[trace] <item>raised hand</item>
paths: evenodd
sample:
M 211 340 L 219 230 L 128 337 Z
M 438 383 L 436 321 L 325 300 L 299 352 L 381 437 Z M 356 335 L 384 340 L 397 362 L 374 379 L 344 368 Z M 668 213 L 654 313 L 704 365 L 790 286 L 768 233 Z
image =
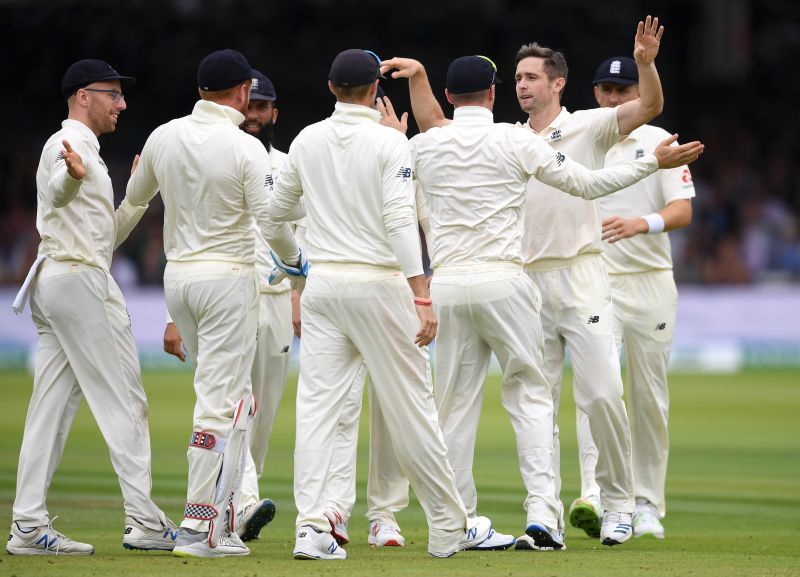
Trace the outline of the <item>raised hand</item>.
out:
M 410 78 L 425 68 L 423 66 L 419 61 L 413 59 L 396 57 L 381 62 L 380 72 L 383 76 L 387 71 L 394 70 L 391 74 L 391 78 Z
M 674 168 L 694 162 L 704 150 L 704 146 L 700 141 L 695 141 L 681 145 L 672 145 L 677 141 L 678 135 L 674 134 L 658 144 L 654 152 L 658 160 L 659 168 L 663 169 L 668 168 Z
M 658 17 L 652 18 L 649 14 L 643 23 L 641 20 L 638 24 L 635 38 L 633 56 L 638 65 L 648 65 L 652 63 L 658 54 L 661 38 L 664 32 L 664 27 L 659 25 L 659 21 Z
M 65 148 L 61 150 L 61 154 L 65 162 L 68 173 L 71 177 L 77 180 L 82 180 L 86 174 L 86 169 L 79 154 L 73 150 L 70 144 L 67 140 L 62 140 L 62 144 Z
M 376 108 L 381 114 L 381 124 L 397 130 L 404 134 L 406 134 L 408 127 L 407 123 L 408 119 L 408 113 L 404 112 L 400 118 L 398 118 L 391 102 L 387 96 L 377 98 L 376 103 Z

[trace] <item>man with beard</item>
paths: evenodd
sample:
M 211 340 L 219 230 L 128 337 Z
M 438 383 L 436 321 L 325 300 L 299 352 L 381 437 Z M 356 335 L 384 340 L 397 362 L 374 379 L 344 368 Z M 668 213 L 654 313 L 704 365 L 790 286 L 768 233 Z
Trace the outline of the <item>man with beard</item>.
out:
M 291 288 L 287 279 L 274 286 L 269 284 L 268 279 L 273 266 L 269 247 L 260 235 L 256 234 L 256 270 L 259 282 L 259 316 L 256 352 L 251 371 L 253 394 L 258 404 L 258 410 L 251 425 L 249 446 L 250 450 L 242 483 L 236 530 L 244 542 L 257 538 L 260 530 L 274 518 L 276 509 L 272 500 L 259 498 L 258 480 L 262 473 L 270 436 L 279 403 L 284 389 L 292 342 L 292 315 Z M 268 77 L 254 69 L 246 120 L 241 126 L 244 131 L 260 140 L 267 150 L 273 179 L 277 178 L 286 155 L 272 146 L 275 123 L 278 117 L 277 98 L 274 86 Z M 180 335 L 174 322 L 169 318 L 164 337 L 164 350 L 184 360 Z

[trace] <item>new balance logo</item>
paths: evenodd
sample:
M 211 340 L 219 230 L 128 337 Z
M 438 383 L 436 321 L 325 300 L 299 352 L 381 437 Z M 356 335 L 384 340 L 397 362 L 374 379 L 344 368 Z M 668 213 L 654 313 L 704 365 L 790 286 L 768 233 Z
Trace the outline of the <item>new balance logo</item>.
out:
M 178 534 L 178 530 L 172 531 L 173 530 L 167 528 L 164 533 L 162 537 L 165 538 L 169 537 L 172 541 L 176 541 Z
M 59 152 L 56 158 L 54 163 L 58 163 L 60 161 L 64 159 L 63 153 Z
M 599 316 L 589 316 L 587 323 L 588 324 L 595 324 L 599 322 Z
M 477 527 L 472 528 L 468 529 L 467 534 L 467 539 L 470 540 L 475 539 L 477 536 Z
M 307 535 L 308 534 L 304 531 L 303 531 L 299 533 L 298 534 L 298 538 L 305 538 Z
M 558 166 L 561 166 L 564 162 L 566 160 L 566 156 L 560 152 L 557 152 L 555 157 L 557 162 Z
M 642 149 L 637 149 L 635 152 L 635 159 L 637 160 L 643 157 L 644 155 L 644 150 Z
M 405 167 L 401 167 L 396 175 L 396 177 L 406 179 L 411 177 L 412 173 L 412 172 L 411 168 Z
M 289 352 L 290 348 L 287 344 L 286 347 L 285 345 L 281 351 L 283 354 L 284 352 L 284 354 Z
M 620 74 L 621 70 L 621 61 L 617 60 L 613 60 L 610 65 L 609 72 L 612 74 Z
M 56 543 L 58 538 L 54 535 L 50 540 L 49 537 L 45 532 L 35 543 L 35 545 L 42 545 L 46 549 L 53 547 Z
M 561 134 L 560 129 L 556 129 L 551 133 L 550 138 L 551 141 L 556 141 L 560 140 L 562 135 Z
M 665 330 L 666 328 L 666 323 L 660 323 L 656 325 L 655 330 L 658 331 Z
M 337 548 L 337 544 L 334 542 L 332 542 L 328 548 L 328 552 L 332 554 L 333 553 L 335 552 Z
M 274 182 L 271 174 L 267 174 L 265 178 L 265 186 L 270 187 L 274 186 Z
M 130 527 L 126 527 L 124 534 L 130 534 L 132 531 L 132 527 L 128 526 Z

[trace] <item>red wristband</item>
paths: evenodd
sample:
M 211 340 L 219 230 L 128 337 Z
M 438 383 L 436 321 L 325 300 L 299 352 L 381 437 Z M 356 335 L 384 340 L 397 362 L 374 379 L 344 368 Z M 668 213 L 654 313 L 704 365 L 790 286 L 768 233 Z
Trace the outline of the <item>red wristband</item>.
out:
M 432 306 L 432 300 L 430 299 L 423 298 L 419 297 L 415 297 L 414 300 L 414 304 L 418 306 Z

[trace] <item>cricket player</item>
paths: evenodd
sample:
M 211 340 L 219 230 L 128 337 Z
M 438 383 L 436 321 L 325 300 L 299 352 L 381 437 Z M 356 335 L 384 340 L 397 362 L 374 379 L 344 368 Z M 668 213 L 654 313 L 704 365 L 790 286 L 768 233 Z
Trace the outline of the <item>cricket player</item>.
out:
M 256 351 L 251 372 L 251 382 L 258 409 L 251 425 L 250 440 L 250 454 L 247 459 L 241 490 L 236 531 L 244 542 L 257 538 L 261 529 L 273 519 L 276 511 L 274 502 L 270 499 L 260 499 L 258 481 L 262 473 L 270 436 L 284 388 L 292 342 L 292 310 L 290 282 L 286 280 L 274 286 L 269 284 L 268 279 L 274 265 L 270 256 L 270 248 L 256 230 L 255 266 L 259 285 L 259 313 Z M 271 79 L 254 69 L 246 120 L 240 127 L 261 141 L 267 151 L 273 179 L 277 179 L 286 154 L 273 146 L 274 125 L 278 118 L 277 95 Z M 174 322 L 168 322 L 165 330 L 164 343 L 165 351 L 176 356 L 183 361 L 184 357 L 180 335 Z
M 34 384 L 20 451 L 12 525 L 6 549 L 12 555 L 89 555 L 95 551 L 92 545 L 72 540 L 52 526 L 45 500 L 55 470 L 61 458 L 72 422 L 81 401 L 85 398 L 104 437 L 123 494 L 125 515 L 124 548 L 172 550 L 178 530 L 151 499 L 151 461 L 147 403 L 129 317 L 122 293 L 109 272 L 113 251 L 119 240 L 111 180 L 100 152 L 98 136 L 115 131 L 120 114 L 127 109 L 123 91 L 136 80 L 119 74 L 103 60 L 87 59 L 72 63 L 62 79 L 62 93 L 68 105 L 68 118 L 44 146 L 37 172 L 37 227 L 42 238 L 37 258 L 14 306 L 19 314 L 29 293 L 32 317 L 40 337 L 35 366 Z M 123 202 L 117 216 L 144 212 Z
M 144 206 L 160 190 L 165 206 L 164 238 L 167 261 L 164 278 L 167 307 L 196 366 L 194 385 L 197 399 L 194 412 L 194 427 L 188 448 L 189 474 L 186 506 L 174 554 L 181 556 L 217 557 L 250 553 L 235 532 L 236 510 L 248 445 L 248 420 L 257 412 L 249 377 L 255 352 L 258 317 L 258 285 L 255 269 L 254 217 L 259 231 L 284 264 L 302 268 L 300 253 L 288 225 L 275 223 L 267 216 L 267 202 L 274 183 L 264 144 L 238 128 L 245 120 L 253 75 L 245 56 L 231 49 L 210 53 L 199 65 L 197 77 L 200 97 L 191 114 L 158 127 L 146 141 L 139 164 L 127 185 L 126 202 L 135 207 Z M 123 224 L 127 232 L 135 226 L 136 218 Z
M 494 124 L 491 113 L 494 101 L 496 69 L 491 61 L 482 55 L 455 59 L 448 71 L 446 96 L 455 109 L 453 122 L 412 138 L 416 174 L 425 193 L 430 220 L 429 245 L 433 275 L 432 292 L 440 322 L 436 351 L 435 393 L 449 458 L 469 514 L 475 514 L 478 500 L 471 468 L 484 382 L 492 351 L 503 369 L 503 401 L 515 430 L 522 477 L 528 492 L 526 534 L 537 549 L 563 549 L 563 532 L 557 527 L 561 509 L 557 501 L 552 470 L 552 394 L 541 369 L 542 335 L 539 314 L 541 296 L 522 268 L 521 245 L 526 185 L 531 176 L 569 193 L 593 198 L 608 194 L 653 172 L 669 149 L 665 140 L 647 166 L 629 164 L 617 173 L 593 173 L 545 145 L 542 140 L 510 125 Z M 513 537 L 496 534 L 493 550 L 514 545 Z M 700 148 L 697 143 L 686 150 L 692 158 Z
M 338 100 L 332 117 L 305 128 L 293 142 L 269 207 L 272 216 L 288 220 L 302 196 L 308 221 L 307 250 L 313 264 L 301 303 L 302 327 L 300 379 L 298 383 L 294 489 L 298 512 L 294 557 L 298 559 L 344 559 L 347 555 L 330 533 L 330 524 L 325 515 L 325 488 L 333 451 L 333 436 L 357 370 L 363 361 L 373 381 L 374 398 L 387 422 L 398 459 L 426 513 L 429 527 L 428 553 L 444 558 L 487 538 L 492 523 L 484 517 L 468 521 L 447 457 L 433 402 L 426 345 L 435 337 L 437 323 L 423 272 L 411 175 L 411 160 L 407 139 L 395 130 L 379 125 L 380 115 L 374 108 L 380 65 L 367 51 L 352 49 L 341 52 L 331 64 L 328 87 Z
M 627 367 L 627 408 L 631 431 L 634 495 L 636 499 L 636 510 L 633 516 L 633 533 L 635 537 L 650 535 L 663 540 L 665 531 L 660 521 L 665 514 L 665 488 L 668 451 L 668 411 L 669 403 L 667 371 L 676 315 L 677 293 L 672 272 L 671 248 L 667 232 L 690 225 L 692 214 L 691 200 L 695 194 L 689 167 L 684 166 L 669 170 L 662 170 L 610 197 L 604 198 L 599 202 L 604 242 L 603 259 L 608 269 L 614 310 L 614 332 L 618 350 L 624 348 Z M 595 98 L 601 107 L 615 107 L 638 98 L 639 81 L 636 63 L 628 57 L 613 57 L 600 64 L 593 81 Z M 578 440 L 581 468 L 581 502 L 599 503 L 599 488 L 595 478 L 597 454 L 585 414 L 578 410 Z M 647 124 L 634 130 L 611 148 L 606 155 L 605 165 L 610 166 L 635 158 L 668 134 L 662 129 Z M 578 510 L 581 504 L 577 501 L 570 510 Z

